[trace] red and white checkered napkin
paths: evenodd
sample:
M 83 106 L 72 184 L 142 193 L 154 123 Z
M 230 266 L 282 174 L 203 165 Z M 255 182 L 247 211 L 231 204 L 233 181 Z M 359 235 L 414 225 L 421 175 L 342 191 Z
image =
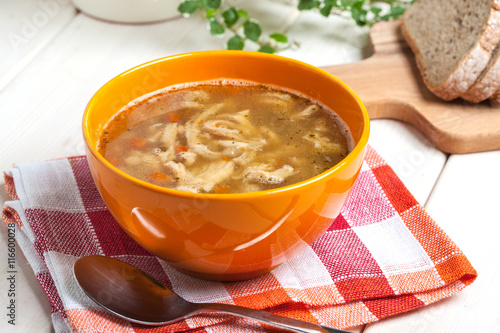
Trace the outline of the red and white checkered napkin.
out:
M 368 148 L 361 173 L 344 209 L 325 234 L 297 257 L 289 260 L 270 273 L 248 281 L 227 283 L 205 281 L 183 275 L 136 244 L 118 226 L 102 201 L 92 181 L 85 157 L 74 157 L 30 164 L 19 164 L 6 174 L 6 188 L 13 200 L 6 203 L 3 213 L 4 222 L 17 224 L 17 242 L 33 267 L 35 275 L 46 292 L 52 308 L 52 317 L 56 332 L 177 332 L 182 331 L 205 332 L 255 332 L 273 330 L 257 323 L 229 316 L 197 316 L 174 325 L 158 328 L 148 328 L 130 323 L 104 312 L 79 289 L 72 274 L 73 263 L 81 256 L 99 254 L 114 257 L 133 264 L 153 275 L 187 300 L 194 302 L 222 302 L 256 308 L 329 326 L 344 328 L 374 321 L 423 306 L 454 294 L 476 279 L 476 272 L 461 251 L 420 206 L 391 169 L 372 148 Z

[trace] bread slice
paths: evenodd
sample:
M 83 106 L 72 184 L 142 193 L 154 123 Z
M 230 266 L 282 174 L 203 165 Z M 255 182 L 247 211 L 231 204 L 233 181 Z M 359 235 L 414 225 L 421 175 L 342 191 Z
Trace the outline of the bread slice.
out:
M 499 103 L 500 105 L 500 89 L 496 91 L 490 98 L 491 101 L 495 103 Z
M 417 0 L 405 13 L 402 20 L 402 33 L 415 55 L 418 67 L 426 85 L 434 94 L 445 100 L 452 100 L 464 93 L 474 84 L 487 65 L 494 49 L 500 41 L 500 0 Z
M 495 49 L 493 53 L 487 66 L 478 79 L 466 92 L 461 95 L 462 98 L 468 101 L 473 103 L 477 103 L 485 100 L 491 97 L 497 91 L 500 86 L 500 43 Z

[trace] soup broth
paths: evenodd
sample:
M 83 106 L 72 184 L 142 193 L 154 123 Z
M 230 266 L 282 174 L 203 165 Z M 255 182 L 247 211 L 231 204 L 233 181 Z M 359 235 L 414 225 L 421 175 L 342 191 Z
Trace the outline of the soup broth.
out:
M 101 154 L 111 163 L 129 175 L 154 184 L 182 191 L 208 193 L 236 193 L 260 191 L 290 185 L 318 175 L 341 161 L 352 148 L 352 138 L 346 126 L 333 111 L 306 97 L 280 88 L 239 81 L 221 80 L 182 86 L 173 86 L 139 98 L 125 107 L 107 124 L 100 137 L 98 147 Z

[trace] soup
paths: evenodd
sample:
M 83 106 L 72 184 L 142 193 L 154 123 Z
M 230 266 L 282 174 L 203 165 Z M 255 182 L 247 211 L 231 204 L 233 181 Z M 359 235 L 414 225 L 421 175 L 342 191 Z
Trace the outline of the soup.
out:
M 172 86 L 141 97 L 123 108 L 106 126 L 99 139 L 98 150 L 108 161 L 127 174 L 150 183 L 181 191 L 205 193 L 236 193 L 260 191 L 290 185 L 315 176 L 327 170 L 342 160 L 352 148 L 353 141 L 347 127 L 336 114 L 319 103 L 297 93 L 276 87 L 256 84 L 244 81 L 219 80 L 186 85 Z

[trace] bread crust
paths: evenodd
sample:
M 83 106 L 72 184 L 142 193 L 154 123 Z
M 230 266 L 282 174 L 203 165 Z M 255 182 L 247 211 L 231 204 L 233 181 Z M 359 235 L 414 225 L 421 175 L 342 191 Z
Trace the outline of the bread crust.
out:
M 415 55 L 417 65 L 425 83 L 429 90 L 442 99 L 449 101 L 459 97 L 469 89 L 474 84 L 489 62 L 491 56 L 494 49 L 500 41 L 500 0 L 492 0 L 492 4 L 487 23 L 484 27 L 479 38 L 471 49 L 463 58 L 453 72 L 443 82 L 436 86 L 432 86 L 426 77 L 422 59 L 421 58 L 420 51 L 416 45 L 414 40 L 407 30 L 405 24 L 405 18 L 410 9 L 403 15 L 402 24 L 401 24 L 403 36 L 409 45 Z
M 489 98 L 497 91 L 500 86 L 500 55 L 498 55 L 495 60 L 494 63 L 484 70 L 481 77 L 464 93 L 460 96 L 464 99 L 472 103 L 478 103 L 485 100 Z
M 491 101 L 495 103 L 500 103 L 500 90 L 497 90 L 497 91 L 493 93 L 493 94 L 490 98 Z

